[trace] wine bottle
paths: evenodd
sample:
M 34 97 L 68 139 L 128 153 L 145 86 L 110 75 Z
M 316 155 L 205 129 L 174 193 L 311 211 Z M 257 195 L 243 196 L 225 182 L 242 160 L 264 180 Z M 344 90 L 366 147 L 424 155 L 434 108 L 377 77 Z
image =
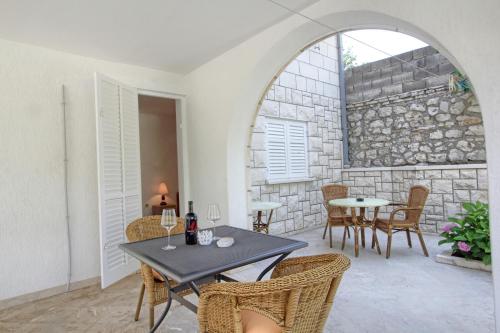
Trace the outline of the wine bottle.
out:
M 189 212 L 186 214 L 185 219 L 185 241 L 187 245 L 196 245 L 197 243 L 197 233 L 198 229 L 197 220 L 197 216 L 194 212 L 193 207 L 193 201 L 189 201 L 188 204 L 189 208 Z

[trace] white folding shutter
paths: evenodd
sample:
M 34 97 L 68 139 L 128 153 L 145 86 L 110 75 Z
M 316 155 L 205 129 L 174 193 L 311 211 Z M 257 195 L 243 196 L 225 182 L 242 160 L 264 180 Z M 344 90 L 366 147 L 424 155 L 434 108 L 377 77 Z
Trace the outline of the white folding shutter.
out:
M 306 136 L 306 123 L 300 122 L 287 122 L 287 161 L 289 176 L 291 178 L 295 178 L 308 177 L 307 155 Z
M 118 248 L 119 244 L 126 242 L 125 231 L 126 225 L 135 218 L 140 216 L 141 199 L 140 194 L 140 177 L 138 142 L 139 138 L 138 121 L 137 94 L 133 88 L 128 88 L 113 80 L 104 76 L 96 74 L 97 147 L 98 155 L 100 243 L 101 247 L 101 284 L 103 289 L 135 271 L 138 267 L 137 263 L 129 258 L 123 251 Z
M 286 148 L 286 124 L 281 121 L 272 119 L 274 120 L 268 120 L 267 125 L 266 135 L 268 159 L 268 176 L 270 180 L 287 178 L 288 174 Z

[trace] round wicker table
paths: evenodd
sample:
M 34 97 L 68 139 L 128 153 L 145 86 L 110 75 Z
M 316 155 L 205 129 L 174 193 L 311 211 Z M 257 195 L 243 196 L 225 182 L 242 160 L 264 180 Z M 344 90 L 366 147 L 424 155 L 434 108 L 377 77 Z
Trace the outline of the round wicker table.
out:
M 364 198 L 361 202 L 356 198 L 344 198 L 340 199 L 329 200 L 328 204 L 332 206 L 351 208 L 352 225 L 354 232 L 354 240 L 355 244 L 354 248 L 356 257 L 359 257 L 359 231 L 361 231 L 361 238 L 362 246 L 365 247 L 365 234 L 364 229 L 367 227 L 372 228 L 378 215 L 379 208 L 390 204 L 389 200 L 374 198 Z M 366 214 L 366 208 L 374 208 L 374 212 L 373 219 L 367 219 Z M 373 243 L 377 244 L 378 249 L 378 240 L 373 232 Z M 356 212 L 357 207 L 359 210 L 359 216 Z
M 251 208 L 253 211 L 257 211 L 257 219 L 253 223 L 253 230 L 258 232 L 265 231 L 268 235 L 269 231 L 269 227 L 274 209 L 276 209 L 282 206 L 282 204 L 278 202 L 256 201 L 252 201 Z M 269 211 L 269 215 L 266 223 L 262 221 L 263 211 Z

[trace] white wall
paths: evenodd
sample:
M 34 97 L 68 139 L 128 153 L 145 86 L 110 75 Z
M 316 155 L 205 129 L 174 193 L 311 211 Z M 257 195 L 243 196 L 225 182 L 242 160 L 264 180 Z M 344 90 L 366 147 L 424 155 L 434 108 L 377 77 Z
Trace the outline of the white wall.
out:
M 292 17 L 262 32 L 189 74 L 186 79 L 188 90 L 189 124 L 191 128 L 190 144 L 191 182 L 196 199 L 204 204 L 209 197 L 218 197 L 224 210 L 225 220 L 236 226 L 245 226 L 247 207 L 245 188 L 248 181 L 248 162 L 245 155 L 246 147 L 249 143 L 250 126 L 255 118 L 257 103 L 278 70 L 308 43 L 330 32 L 326 28 L 299 17 Z M 494 222 L 500 217 L 500 171 L 500 153 L 495 146 L 500 139 L 500 117 L 496 116 L 500 102 L 500 82 L 498 78 L 500 71 L 500 45 L 497 41 L 500 28 L 500 4 L 493 0 L 482 1 L 480 5 L 474 2 L 449 0 L 437 1 L 427 0 L 401 3 L 397 0 L 383 1 L 335 1 L 323 0 L 305 10 L 306 14 L 339 29 L 350 29 L 367 27 L 395 29 L 421 39 L 437 49 L 459 68 L 470 76 L 483 111 L 485 125 L 488 160 L 492 229 L 492 239 L 494 258 L 500 258 L 500 225 Z M 500 265 L 496 265 L 494 260 L 494 278 L 500 285 Z M 500 320 L 500 288 L 496 288 L 497 316 Z M 204 168 L 194 167 L 203 163 Z
M 35 291 L 65 284 L 66 280 L 67 256 L 65 236 L 63 146 L 61 99 L 61 85 L 66 84 L 69 140 L 69 178 L 73 273 L 73 282 L 99 276 L 99 242 L 95 129 L 94 90 L 93 73 L 98 71 L 130 85 L 147 89 L 180 93 L 178 76 L 164 72 L 81 57 L 45 49 L 0 40 L 0 286 L 0 300 Z
M 165 198 L 167 203 L 176 204 L 176 194 L 179 190 L 178 181 L 178 170 L 176 124 L 176 119 L 175 100 L 141 95 L 139 99 L 140 146 L 141 156 L 141 173 L 142 187 L 143 215 L 151 215 L 151 206 L 160 204 L 161 200 L 161 196 L 158 192 L 160 183 L 165 182 L 169 191 Z

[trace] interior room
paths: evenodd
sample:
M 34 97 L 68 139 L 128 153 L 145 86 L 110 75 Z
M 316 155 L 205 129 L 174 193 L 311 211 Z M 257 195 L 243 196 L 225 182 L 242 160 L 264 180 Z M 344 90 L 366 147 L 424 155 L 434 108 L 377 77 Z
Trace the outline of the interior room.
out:
M 177 210 L 179 206 L 178 158 L 177 149 L 177 136 L 176 103 L 174 99 L 151 96 L 139 95 L 139 127 L 141 168 L 143 215 L 161 215 L 160 208 L 172 208 Z

